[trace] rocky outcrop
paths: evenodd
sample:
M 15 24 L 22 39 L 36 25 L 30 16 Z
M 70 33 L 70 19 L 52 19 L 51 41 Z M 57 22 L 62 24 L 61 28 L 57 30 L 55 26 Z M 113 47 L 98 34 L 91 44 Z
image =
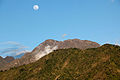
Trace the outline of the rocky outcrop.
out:
M 8 63 L 14 60 L 14 57 L 10 56 L 8 56 L 3 59 L 8 62 Z
M 0 69 L 3 68 L 5 68 L 3 67 L 9 63 L 14 60 L 14 58 L 10 56 L 8 56 L 4 58 L 0 56 Z

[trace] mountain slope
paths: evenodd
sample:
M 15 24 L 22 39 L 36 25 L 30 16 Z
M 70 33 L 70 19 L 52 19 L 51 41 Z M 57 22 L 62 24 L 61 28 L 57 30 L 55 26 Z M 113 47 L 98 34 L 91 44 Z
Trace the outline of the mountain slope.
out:
M 3 59 L 8 62 L 8 63 L 14 60 L 14 57 L 10 56 L 8 56 Z
M 8 63 L 8 62 L 4 60 L 5 59 L 0 56 L 0 68 L 4 67 L 4 65 Z
M 26 65 L 21 66 L 16 68 L 11 68 L 10 70 L 3 72 L 0 73 L 0 80 L 119 80 L 120 78 L 120 47 L 118 46 L 106 44 L 98 48 L 93 48 L 84 50 L 76 49 L 77 48 L 63 49 L 57 50 L 44 57 L 43 57 L 39 60 L 33 63 Z
M 0 55 L 0 68 L 2 68 L 7 64 L 14 60 L 14 57 L 10 56 L 8 56 L 4 58 L 3 59 Z
M 19 59 L 16 59 L 10 63 L 9 63 L 5 65 L 3 66 L 5 67 L 0 68 L 0 70 L 4 70 L 8 69 L 12 67 L 18 66 L 31 63 L 36 61 L 40 59 L 42 57 L 46 55 L 55 50 L 60 49 L 62 49 L 75 48 L 82 49 L 95 48 L 100 46 L 98 43 L 86 40 L 72 39 L 67 40 L 63 41 L 58 41 L 50 39 L 45 41 L 39 45 L 31 52 L 26 53 L 26 54 Z

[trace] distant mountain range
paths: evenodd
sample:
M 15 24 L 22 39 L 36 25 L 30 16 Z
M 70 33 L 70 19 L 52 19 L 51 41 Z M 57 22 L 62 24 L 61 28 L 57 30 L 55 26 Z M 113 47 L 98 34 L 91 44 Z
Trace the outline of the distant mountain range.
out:
M 12 61 L 8 61 L 7 63 L 5 62 L 4 64 L 0 64 L 0 70 L 5 70 L 10 68 L 13 67 L 22 66 L 20 65 L 28 64 L 34 62 L 38 60 L 44 56 L 47 55 L 55 50 L 61 49 L 76 48 L 84 50 L 84 49 L 93 48 L 101 47 L 100 46 L 98 43 L 86 40 L 72 39 L 67 40 L 63 41 L 58 41 L 50 39 L 45 41 L 39 45 L 34 49 L 33 50 L 32 52 L 28 52 L 23 55 L 25 56 L 20 55 L 23 57 L 19 58 L 18 58 Z
M 62 49 L 56 50 L 49 54 L 41 58 L 37 61 L 30 64 L 25 65 L 18 67 L 12 68 L 9 70 L 2 72 L 1 70 L 0 75 L 0 80 L 120 80 L 120 46 L 113 45 L 107 44 L 101 46 L 97 48 L 93 48 L 99 46 L 98 43 L 97 46 L 92 46 L 97 43 L 94 43 L 89 41 L 80 41 L 79 43 L 79 40 L 69 40 L 66 42 L 65 40 L 65 44 L 64 42 L 61 42 L 61 45 L 66 46 L 64 48 L 69 48 L 69 49 Z M 55 41 L 53 40 L 50 40 L 46 41 L 34 49 L 33 52 L 27 54 L 37 54 L 34 52 L 39 52 L 39 50 L 42 50 L 40 46 L 44 47 L 43 46 L 47 45 L 47 44 L 51 46 L 54 45 L 51 43 Z M 81 42 L 84 43 L 85 45 L 83 45 L 84 48 L 80 49 L 74 48 L 76 43 L 76 47 L 78 47 L 79 44 L 79 48 L 81 48 L 80 44 Z M 84 46 L 86 45 L 87 46 L 86 48 L 90 48 L 86 50 Z M 53 47 L 55 46 L 55 44 L 52 48 L 57 49 Z M 49 51 L 51 50 L 47 50 L 45 52 Z M 70 48 L 70 45 L 71 47 L 72 45 L 72 48 Z M 68 44 L 69 46 L 69 47 L 67 47 Z M 59 45 L 58 48 L 60 48 Z M 63 43 L 64 43 L 64 45 L 62 44 Z M 93 47 L 91 48 L 88 47 Z M 69 44 L 73 44 L 71 45 Z M 91 46 L 89 45 L 93 45 Z M 44 49 L 43 50 L 44 52 Z

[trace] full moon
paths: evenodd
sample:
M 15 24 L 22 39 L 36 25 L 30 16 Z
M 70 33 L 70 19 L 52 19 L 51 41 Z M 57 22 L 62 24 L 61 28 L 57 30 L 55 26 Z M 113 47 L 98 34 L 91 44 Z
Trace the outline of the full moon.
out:
M 39 8 L 39 6 L 38 5 L 34 5 L 33 8 L 34 10 L 38 10 Z

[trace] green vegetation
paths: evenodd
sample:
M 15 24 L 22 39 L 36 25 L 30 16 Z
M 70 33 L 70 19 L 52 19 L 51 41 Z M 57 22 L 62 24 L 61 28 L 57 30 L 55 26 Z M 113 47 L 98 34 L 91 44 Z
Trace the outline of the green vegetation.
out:
M 120 80 L 120 47 L 118 46 L 106 44 L 98 48 L 93 48 L 84 50 L 76 49 L 77 48 L 65 49 L 57 50 L 42 58 L 36 62 L 26 65 L 21 66 L 16 68 L 11 68 L 10 70 L 2 72 L 1 70 L 0 75 L 0 80 Z

